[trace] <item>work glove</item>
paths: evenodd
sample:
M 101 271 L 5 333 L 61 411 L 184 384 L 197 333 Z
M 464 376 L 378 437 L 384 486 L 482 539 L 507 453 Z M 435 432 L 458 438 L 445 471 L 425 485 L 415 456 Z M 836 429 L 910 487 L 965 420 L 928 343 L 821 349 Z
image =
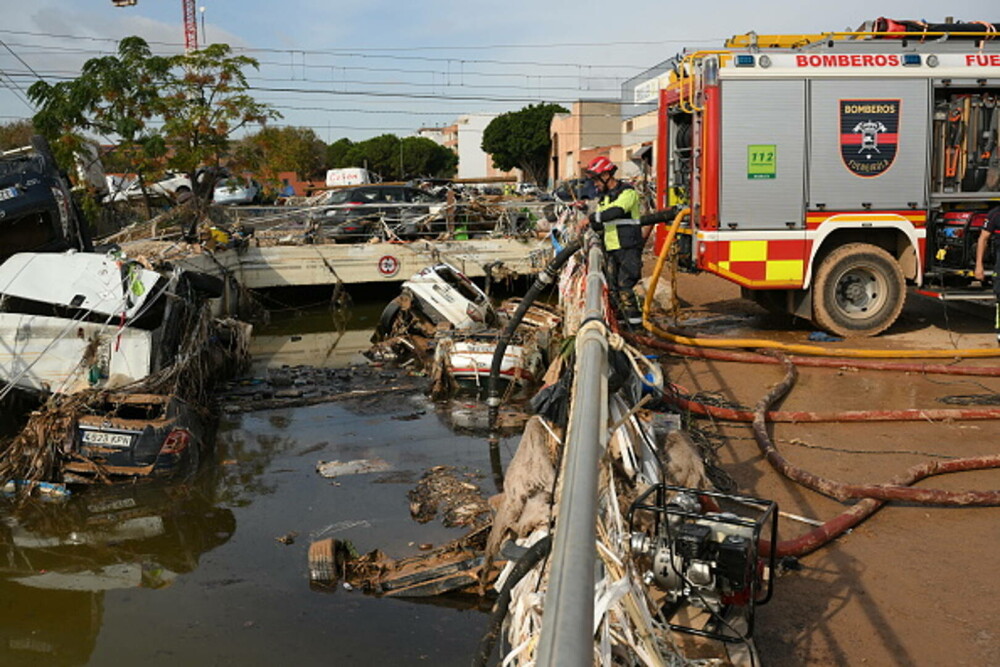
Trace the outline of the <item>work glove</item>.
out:
M 580 211 L 585 211 L 589 208 L 587 202 L 578 200 L 571 203 L 570 206 Z

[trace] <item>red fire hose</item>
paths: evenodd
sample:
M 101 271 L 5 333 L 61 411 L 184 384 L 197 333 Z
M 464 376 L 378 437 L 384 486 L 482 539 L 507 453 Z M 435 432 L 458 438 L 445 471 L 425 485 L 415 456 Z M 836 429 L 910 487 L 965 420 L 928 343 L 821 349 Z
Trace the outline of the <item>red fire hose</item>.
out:
M 840 422 L 897 421 L 956 420 L 987 420 L 1000 419 L 1000 408 L 938 408 L 932 409 L 869 410 L 855 410 L 835 412 L 795 411 L 768 411 L 763 414 L 766 421 L 780 423 L 817 423 Z M 674 393 L 667 393 L 663 399 L 681 409 L 696 414 L 712 417 L 726 421 L 753 422 L 756 414 L 754 411 L 720 407 L 697 402 Z M 676 390 L 684 389 L 672 384 L 667 386 Z
M 779 400 L 789 391 L 797 376 L 795 366 L 783 355 L 780 359 L 786 370 L 786 377 L 774 386 L 755 408 L 753 423 L 754 437 L 769 463 L 785 476 L 819 493 L 830 496 L 842 501 L 854 498 L 864 498 L 859 503 L 818 528 L 795 539 L 779 542 L 777 548 L 777 556 L 799 556 L 815 550 L 867 518 L 890 500 L 900 500 L 912 503 L 957 506 L 977 506 L 1000 505 L 1000 491 L 955 491 L 910 488 L 913 483 L 934 475 L 956 472 L 1000 468 L 1000 455 L 996 455 L 926 462 L 912 467 L 883 485 L 863 485 L 847 484 L 824 478 L 804 470 L 790 463 L 778 451 L 767 432 L 766 422 L 767 408 Z M 772 545 L 768 542 L 761 545 L 762 551 L 769 553 Z

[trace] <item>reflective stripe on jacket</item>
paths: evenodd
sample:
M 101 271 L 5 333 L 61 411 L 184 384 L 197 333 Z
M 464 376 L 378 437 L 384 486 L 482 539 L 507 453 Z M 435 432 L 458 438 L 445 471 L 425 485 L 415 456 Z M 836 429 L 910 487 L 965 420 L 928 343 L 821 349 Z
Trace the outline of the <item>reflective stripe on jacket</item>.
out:
M 640 200 L 637 191 L 629 184 L 620 182 L 615 189 L 603 195 L 598 203 L 597 218 L 604 226 L 603 240 L 606 250 L 611 251 L 641 245 L 641 232 L 639 232 Z M 604 213 L 611 214 L 610 219 L 604 219 Z M 634 229 L 624 230 L 624 226 L 630 226 Z

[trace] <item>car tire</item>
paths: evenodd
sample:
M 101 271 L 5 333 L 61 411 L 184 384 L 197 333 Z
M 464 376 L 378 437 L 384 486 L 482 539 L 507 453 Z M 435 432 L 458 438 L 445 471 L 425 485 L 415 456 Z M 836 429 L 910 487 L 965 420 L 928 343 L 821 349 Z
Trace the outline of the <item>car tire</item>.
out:
M 393 330 L 399 317 L 401 317 L 402 307 L 402 303 L 400 297 L 396 297 L 386 306 L 380 316 L 378 325 L 375 331 L 375 338 L 382 340 L 388 337 Z

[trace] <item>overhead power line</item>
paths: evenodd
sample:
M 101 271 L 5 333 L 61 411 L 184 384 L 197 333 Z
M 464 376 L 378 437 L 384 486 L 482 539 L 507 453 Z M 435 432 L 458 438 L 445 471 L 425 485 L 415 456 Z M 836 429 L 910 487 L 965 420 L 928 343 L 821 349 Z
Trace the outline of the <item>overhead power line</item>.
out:
M 34 112 L 34 108 L 26 98 L 23 93 L 23 92 L 13 79 L 6 74 L 3 70 L 0 70 L 0 83 L 4 87 L 8 89 L 22 102 L 30 109 Z
M 550 67 L 584 67 L 596 69 L 646 69 L 646 66 L 633 64 L 583 64 L 576 62 L 554 62 L 451 57 L 405 56 L 397 55 L 400 53 L 433 50 L 496 50 L 516 48 L 540 48 L 534 45 L 526 46 L 514 44 L 461 47 L 437 46 L 397 47 L 368 47 L 337 49 L 296 49 L 261 47 L 252 47 L 230 44 L 234 52 L 257 53 L 279 53 L 313 55 L 354 56 L 364 58 L 387 58 L 404 60 L 445 61 L 459 61 L 471 63 L 480 63 Z M 53 33 L 0 29 L 0 34 L 9 34 L 58 39 L 77 40 L 112 43 L 117 43 L 119 39 Z M 588 47 L 603 48 L 622 44 L 618 42 L 605 43 L 567 44 L 562 46 L 575 48 Z M 183 45 L 179 43 L 154 40 L 145 40 L 151 45 L 174 47 L 182 49 Z M 649 45 L 664 44 L 673 42 L 691 44 L 691 40 L 666 40 L 662 42 L 641 43 Z M 718 43 L 718 40 L 703 40 L 712 43 Z M 554 45 L 545 45 L 549 48 Z
M 438 51 L 483 51 L 509 49 L 525 49 L 593 48 L 602 49 L 620 46 L 659 46 L 680 45 L 684 46 L 717 45 L 724 42 L 729 36 L 703 38 L 684 38 L 641 41 L 637 40 L 602 42 L 593 41 L 581 42 L 509 43 L 504 44 L 450 45 L 428 45 L 401 47 L 354 47 L 347 49 L 310 50 L 232 46 L 249 51 L 271 52 L 332 53 L 354 52 L 361 53 L 388 53 Z M 0 29 L 0 33 L 75 40 L 117 43 L 117 38 L 65 34 L 4 29 Z M 147 43 L 165 46 L 183 47 L 182 43 L 147 40 Z

